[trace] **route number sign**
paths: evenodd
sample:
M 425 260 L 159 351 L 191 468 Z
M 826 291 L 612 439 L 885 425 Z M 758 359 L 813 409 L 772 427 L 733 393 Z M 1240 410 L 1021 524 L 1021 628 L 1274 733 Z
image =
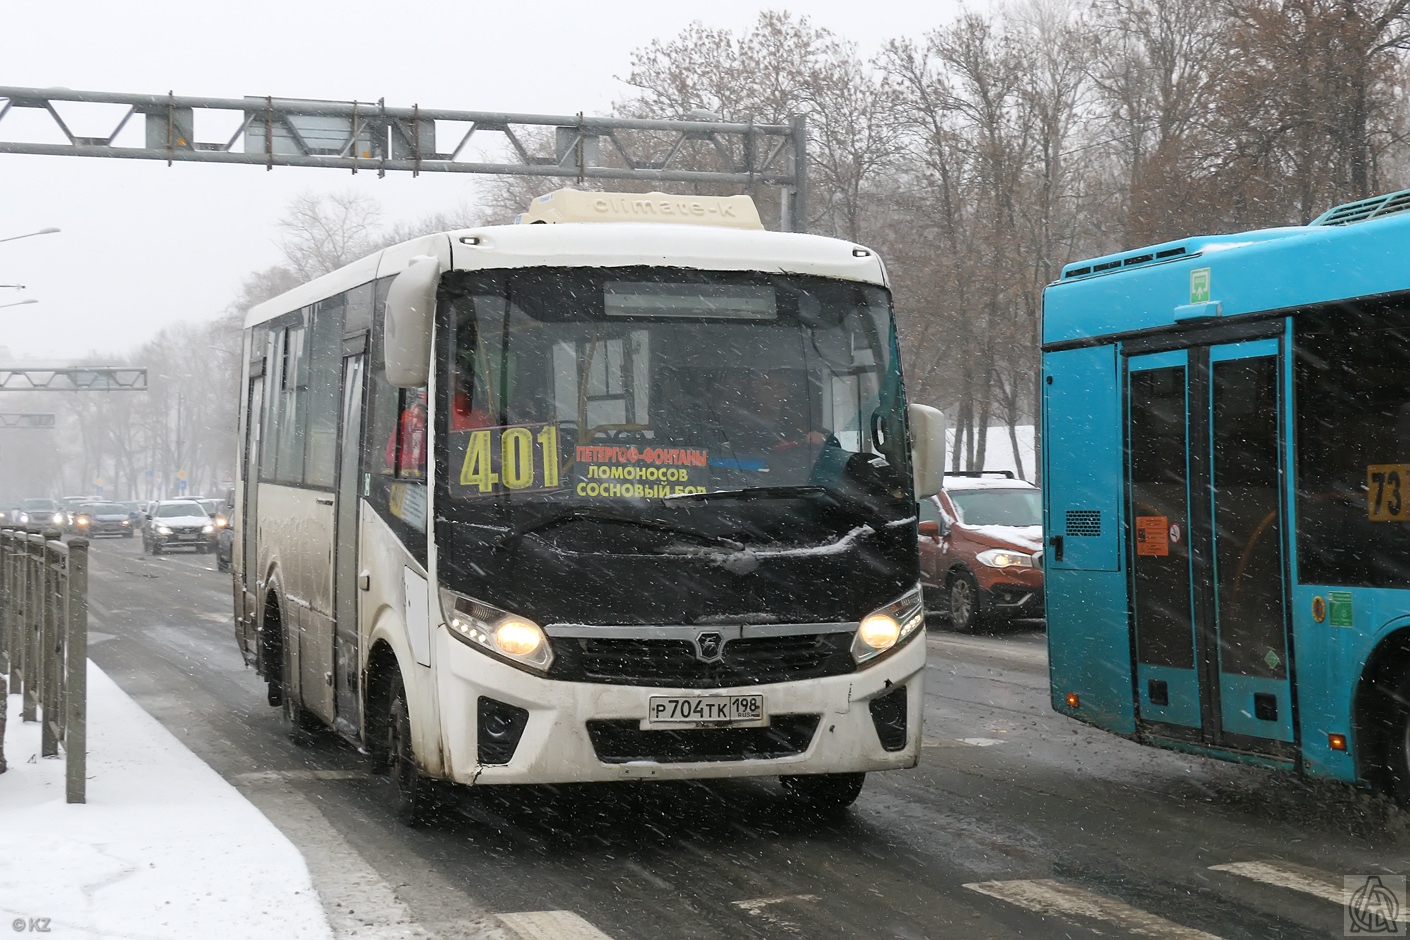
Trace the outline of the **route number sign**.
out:
M 1410 522 L 1410 464 L 1381 464 L 1367 466 L 1367 508 L 1369 520 L 1375 522 Z

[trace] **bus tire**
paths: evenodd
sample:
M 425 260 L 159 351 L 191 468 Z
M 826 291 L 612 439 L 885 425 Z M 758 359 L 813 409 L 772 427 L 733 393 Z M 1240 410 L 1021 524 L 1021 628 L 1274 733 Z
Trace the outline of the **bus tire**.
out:
M 838 813 L 848 808 L 859 796 L 867 776 L 864 772 L 846 773 L 782 776 L 780 781 L 786 793 L 792 798 L 814 810 L 826 813 Z
M 951 572 L 947 587 L 946 609 L 949 616 L 952 629 L 962 632 L 972 632 L 980 626 L 983 618 L 981 608 L 982 597 L 976 579 L 964 568 L 957 568 Z
M 421 774 L 415 760 L 409 713 L 404 684 L 398 672 L 392 677 L 386 726 L 386 754 L 393 795 L 392 805 L 397 818 L 407 826 L 420 826 L 427 820 L 432 804 L 431 782 Z

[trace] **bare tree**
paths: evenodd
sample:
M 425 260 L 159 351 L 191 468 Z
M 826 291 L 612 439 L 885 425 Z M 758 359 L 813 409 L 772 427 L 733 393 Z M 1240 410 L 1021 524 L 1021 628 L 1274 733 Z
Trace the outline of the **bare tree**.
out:
M 368 253 L 382 214 L 381 206 L 359 190 L 347 190 L 339 193 L 319 194 L 307 192 L 293 198 L 278 223 L 281 234 L 279 243 L 289 267 L 303 280 L 311 279 L 347 264 Z

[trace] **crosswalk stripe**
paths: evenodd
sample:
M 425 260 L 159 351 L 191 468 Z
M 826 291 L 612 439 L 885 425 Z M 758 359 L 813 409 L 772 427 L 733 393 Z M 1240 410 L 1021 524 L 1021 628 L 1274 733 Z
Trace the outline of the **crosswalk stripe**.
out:
M 1162 940 L 1220 940 L 1214 935 L 1169 921 L 1113 898 L 1095 894 L 1056 880 L 1016 880 L 964 884 L 966 889 L 1045 915 L 1083 918 L 1108 923 L 1135 935 Z
M 539 911 L 497 914 L 498 919 L 525 940 L 611 940 L 611 938 L 576 913 L 569 911 Z
M 1249 879 L 1311 895 L 1339 905 L 1344 903 L 1343 880 L 1315 869 L 1279 862 L 1253 861 L 1210 866 L 1210 870 L 1232 873 Z

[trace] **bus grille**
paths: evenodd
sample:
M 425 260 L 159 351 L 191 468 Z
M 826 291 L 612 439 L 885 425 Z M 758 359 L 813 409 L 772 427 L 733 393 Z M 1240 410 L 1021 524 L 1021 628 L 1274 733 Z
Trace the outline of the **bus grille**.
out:
M 636 638 L 556 637 L 552 639 L 555 659 L 548 676 L 559 680 L 656 687 L 711 688 L 754 685 L 812 679 L 849 673 L 855 669 L 850 652 L 852 633 L 827 633 L 804 635 L 744 638 L 726 641 L 718 662 L 700 661 L 691 642 L 680 639 Z
M 652 761 L 661 763 L 698 762 L 781 758 L 803 753 L 810 743 L 821 719 L 819 715 L 782 715 L 773 717 L 769 727 L 662 730 L 640 730 L 638 719 L 589 720 L 586 724 L 597 758 L 605 763 L 623 763 L 631 761 Z

